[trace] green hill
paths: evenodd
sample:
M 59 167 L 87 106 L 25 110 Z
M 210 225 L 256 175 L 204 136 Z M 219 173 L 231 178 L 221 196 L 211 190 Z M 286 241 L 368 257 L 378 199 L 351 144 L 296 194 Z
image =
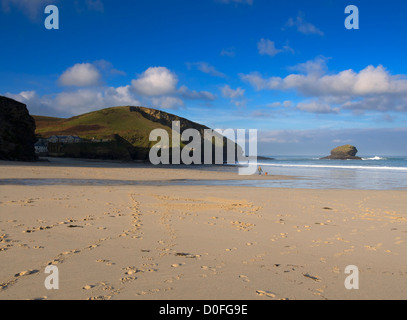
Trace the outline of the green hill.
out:
M 162 111 L 140 107 L 113 107 L 77 116 L 67 119 L 38 116 L 33 116 L 37 126 L 36 133 L 39 137 L 48 138 L 54 135 L 73 135 L 89 141 L 94 140 L 109 140 L 109 142 L 95 143 L 82 143 L 63 146 L 62 152 L 64 156 L 71 157 L 96 158 L 110 159 L 135 160 L 147 160 L 150 148 L 157 142 L 150 142 L 149 139 L 150 132 L 154 129 L 162 129 L 166 130 L 171 138 L 172 121 L 180 121 L 181 125 L 181 131 L 189 128 L 198 129 L 203 137 L 203 130 L 208 129 L 208 127 Z

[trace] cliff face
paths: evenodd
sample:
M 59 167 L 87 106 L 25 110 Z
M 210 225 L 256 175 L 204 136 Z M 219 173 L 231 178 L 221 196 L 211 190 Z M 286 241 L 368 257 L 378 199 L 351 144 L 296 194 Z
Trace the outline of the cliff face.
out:
M 330 156 L 321 159 L 334 160 L 361 160 L 362 158 L 356 156 L 357 152 L 358 152 L 357 148 L 351 145 L 343 145 L 345 146 L 338 147 L 332 150 Z
M 36 141 L 35 132 L 35 121 L 29 114 L 26 105 L 11 99 L 1 96 L 0 97 L 0 160 L 12 160 L 31 161 L 36 159 L 34 145 Z
M 182 132 L 186 129 L 192 129 L 190 128 L 197 129 L 203 135 L 204 130 L 209 128 L 207 127 L 180 117 L 158 110 L 141 107 L 130 107 L 130 112 L 138 112 L 144 116 L 147 119 L 154 122 L 157 122 L 163 125 L 172 128 L 172 121 L 180 121 L 180 128 Z

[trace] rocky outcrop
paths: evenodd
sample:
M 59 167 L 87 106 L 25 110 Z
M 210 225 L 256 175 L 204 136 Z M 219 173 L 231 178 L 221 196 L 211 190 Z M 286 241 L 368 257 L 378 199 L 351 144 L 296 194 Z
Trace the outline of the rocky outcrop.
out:
M 331 151 L 331 155 L 327 157 L 322 158 L 321 160 L 362 160 L 362 158 L 356 156 L 356 155 L 358 151 L 356 147 L 351 145 L 345 145 L 336 148 Z
M 0 160 L 10 160 L 31 161 L 36 159 L 35 150 L 34 145 L 36 141 L 35 132 L 35 121 L 29 114 L 26 105 L 11 99 L 1 96 L 0 97 Z

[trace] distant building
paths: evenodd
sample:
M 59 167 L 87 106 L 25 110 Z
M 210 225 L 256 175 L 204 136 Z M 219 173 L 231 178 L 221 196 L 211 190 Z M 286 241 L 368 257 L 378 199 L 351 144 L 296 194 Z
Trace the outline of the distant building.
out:
M 82 139 L 80 137 L 76 136 L 51 136 L 48 140 L 49 143 L 68 143 L 66 144 L 73 143 L 78 143 L 82 142 Z
M 47 155 L 48 153 L 48 148 L 47 144 L 40 140 L 43 140 L 41 139 L 34 145 L 35 149 L 35 153 L 38 155 Z

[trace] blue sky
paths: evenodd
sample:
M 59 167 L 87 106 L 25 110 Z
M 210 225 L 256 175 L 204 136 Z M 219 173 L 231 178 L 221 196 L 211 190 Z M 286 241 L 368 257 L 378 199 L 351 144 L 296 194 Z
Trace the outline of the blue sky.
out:
M 363 155 L 406 154 L 407 120 L 407 19 L 407 2 L 403 0 L 362 0 L 358 1 L 324 0 L 299 1 L 295 0 L 172 0 L 127 1 L 121 0 L 0 0 L 0 32 L 2 43 L 0 54 L 0 93 L 26 103 L 31 114 L 67 117 L 107 107 L 123 105 L 139 105 L 161 109 L 216 128 L 258 129 L 260 154 L 324 154 L 338 145 L 348 143 L 355 144 Z M 44 9 L 49 3 L 59 7 L 60 30 L 47 30 L 44 26 Z M 360 30 L 347 30 L 344 25 L 345 7 L 352 4 L 359 8 Z

